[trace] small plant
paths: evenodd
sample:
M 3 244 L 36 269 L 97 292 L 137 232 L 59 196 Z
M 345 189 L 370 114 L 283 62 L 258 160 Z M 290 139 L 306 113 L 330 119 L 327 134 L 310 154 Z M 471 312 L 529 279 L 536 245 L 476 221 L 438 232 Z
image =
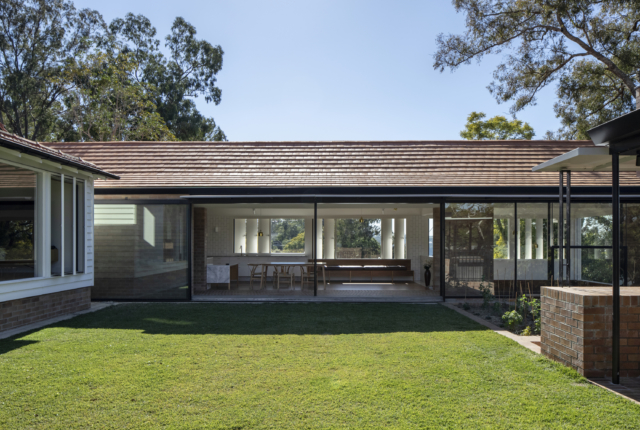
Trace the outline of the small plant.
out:
M 532 318 L 534 319 L 534 334 L 540 334 L 541 330 L 541 302 L 537 299 L 532 299 L 529 303 L 531 311 Z
M 523 317 L 515 310 L 506 312 L 502 317 L 502 320 L 509 330 L 513 331 L 523 322 Z
M 470 306 L 469 303 L 467 303 L 465 302 L 462 307 L 463 307 L 463 309 L 467 311 L 470 310 Z
M 502 304 L 498 302 L 495 302 L 493 305 L 493 310 L 492 308 L 493 313 L 499 316 L 502 312 Z
M 524 336 L 531 336 L 533 334 L 530 326 L 526 326 L 524 330 L 522 331 L 521 335 Z
M 491 304 L 495 299 L 495 297 L 492 293 L 489 284 L 485 284 L 483 280 L 480 284 L 479 289 L 482 294 L 483 302 L 482 307 L 485 308 L 490 308 Z

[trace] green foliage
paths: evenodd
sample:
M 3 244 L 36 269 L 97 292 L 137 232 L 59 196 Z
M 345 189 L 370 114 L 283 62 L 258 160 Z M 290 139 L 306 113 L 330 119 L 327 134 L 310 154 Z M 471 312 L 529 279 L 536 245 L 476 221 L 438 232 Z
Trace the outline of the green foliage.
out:
M 528 124 L 514 118 L 512 121 L 508 121 L 504 116 L 496 116 L 484 121 L 486 114 L 479 112 L 472 112 L 467 119 L 467 123 L 464 130 L 459 133 L 461 137 L 468 140 L 514 140 L 518 139 L 525 140 L 530 140 L 534 137 L 535 133 L 532 127 Z
M 362 248 L 362 258 L 368 258 L 380 256 L 381 249 L 380 244 L 376 238 L 381 232 L 379 225 L 379 220 L 373 219 L 365 219 L 361 222 L 357 219 L 337 219 L 335 225 L 336 248 Z
M 220 103 L 221 91 L 216 85 L 216 74 L 222 69 L 222 48 L 196 38 L 196 29 L 180 17 L 176 18 L 165 42 L 170 54 L 167 58 L 159 50 L 159 41 L 155 38 L 156 30 L 145 16 L 128 14 L 124 19 L 115 19 L 108 27 L 97 11 L 86 9 L 76 10 L 71 2 L 63 0 L 7 0 L 0 3 L 0 118 L 10 132 L 35 140 L 45 141 L 50 140 L 227 140 L 224 132 L 217 127 L 213 119 L 204 117 L 196 108 L 193 99 L 202 96 L 206 102 Z
M 29 260 L 34 258 L 33 249 L 33 229 L 34 225 L 33 220 L 10 220 L 8 221 L 0 221 L 0 260 Z
M 510 331 L 514 331 L 523 321 L 523 317 L 516 310 L 506 311 L 502 318 L 502 320 L 507 327 Z
M 640 5 L 637 0 L 629 1 L 571 0 L 560 1 L 532 0 L 510 1 L 480 0 L 454 0 L 454 8 L 466 16 L 466 31 L 462 34 L 440 34 L 437 39 L 438 49 L 435 55 L 433 67 L 441 71 L 455 69 L 474 60 L 480 61 L 488 54 L 503 54 L 503 60 L 494 71 L 494 81 L 487 87 L 499 103 L 512 102 L 511 112 L 516 113 L 528 106 L 535 105 L 538 92 L 556 82 L 558 101 L 554 109 L 563 124 L 558 134 L 548 133 L 548 137 L 586 138 L 585 131 L 591 127 L 640 106 L 640 90 L 638 86 L 640 71 Z
M 465 302 L 462 306 L 465 311 L 466 311 L 470 310 L 471 307 L 470 307 L 469 303 Z
M 305 246 L 305 232 L 303 231 L 290 240 L 284 245 L 283 250 L 290 252 L 304 252 Z
M 491 303 L 495 300 L 495 296 L 493 294 L 491 290 L 491 286 L 487 283 L 486 285 L 483 279 L 479 286 L 479 291 L 480 291 L 482 295 L 483 301 L 482 307 L 485 308 L 489 308 L 491 307 Z
M 118 53 L 113 56 L 98 52 L 90 55 L 84 60 L 67 69 L 60 79 L 75 83 L 74 88 L 68 91 L 60 105 L 59 120 L 55 135 L 56 140 L 108 141 L 119 140 L 150 140 L 173 141 L 175 137 L 169 130 L 164 121 L 156 111 L 154 100 L 155 88 L 143 82 L 131 81 L 130 76 L 137 66 L 132 54 Z
M 304 219 L 271 219 L 271 241 L 272 251 L 285 250 L 291 252 L 293 251 L 304 250 Z M 295 239 L 294 243 L 290 242 Z
M 85 57 L 106 29 L 100 13 L 88 9 L 76 10 L 72 2 L 61 0 L 3 0 L 0 4 L 0 120 L 10 132 L 34 140 L 46 140 L 53 129 L 57 119 L 53 106 L 73 87 L 73 83 L 60 78 L 70 64 Z

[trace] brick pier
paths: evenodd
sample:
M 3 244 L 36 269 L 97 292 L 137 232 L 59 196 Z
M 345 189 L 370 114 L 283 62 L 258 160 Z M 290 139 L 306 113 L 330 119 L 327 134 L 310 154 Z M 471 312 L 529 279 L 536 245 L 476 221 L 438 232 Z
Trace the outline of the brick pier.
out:
M 613 298 L 611 287 L 541 287 L 541 348 L 544 355 L 576 370 L 585 377 L 593 378 L 611 376 Z M 633 377 L 640 376 L 640 287 L 621 287 L 621 308 L 620 375 L 624 377 Z

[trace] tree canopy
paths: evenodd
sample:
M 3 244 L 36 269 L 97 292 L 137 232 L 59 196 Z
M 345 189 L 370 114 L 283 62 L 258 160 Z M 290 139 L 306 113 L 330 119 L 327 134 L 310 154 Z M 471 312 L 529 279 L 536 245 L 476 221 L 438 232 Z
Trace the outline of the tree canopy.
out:
M 193 99 L 203 96 L 207 103 L 220 104 L 221 90 L 217 87 L 216 76 L 222 67 L 223 49 L 196 38 L 196 28 L 180 17 L 175 18 L 170 34 L 165 37 L 166 56 L 160 49 L 160 42 L 156 37 L 156 30 L 146 16 L 129 14 L 107 25 L 98 11 L 87 9 L 76 10 L 72 2 L 64 0 L 7 0 L 0 3 L 0 114 L 0 121 L 13 133 L 35 140 L 226 140 L 226 136 L 212 118 L 207 118 L 198 111 Z
M 487 120 L 483 120 L 487 115 L 481 112 L 472 112 L 467 119 L 467 123 L 464 130 L 459 133 L 461 137 L 468 140 L 510 140 L 515 139 L 530 140 L 534 137 L 535 133 L 532 127 L 528 124 L 516 119 L 509 121 L 503 116 L 495 116 Z
M 462 34 L 440 34 L 437 39 L 438 48 L 434 58 L 434 68 L 441 71 L 455 69 L 474 60 L 479 61 L 487 55 L 504 53 L 504 61 L 494 70 L 494 81 L 487 87 L 499 103 L 511 102 L 511 112 L 515 113 L 534 103 L 540 91 L 555 82 L 558 100 L 554 107 L 556 115 L 561 119 L 562 128 L 556 133 L 548 136 L 568 138 L 587 138 L 586 132 L 589 128 L 640 107 L 640 39 L 638 33 L 640 29 L 640 0 L 453 0 L 454 8 L 466 15 L 466 31 Z

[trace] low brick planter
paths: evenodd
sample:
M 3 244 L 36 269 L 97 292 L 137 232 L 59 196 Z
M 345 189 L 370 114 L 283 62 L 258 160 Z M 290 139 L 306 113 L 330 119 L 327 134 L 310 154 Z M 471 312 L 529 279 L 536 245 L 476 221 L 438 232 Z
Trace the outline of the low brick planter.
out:
M 613 300 L 611 287 L 541 287 L 541 348 L 544 355 L 576 370 L 585 377 L 600 377 L 611 376 L 612 362 L 612 336 Z M 640 287 L 621 287 L 620 376 L 640 377 Z

